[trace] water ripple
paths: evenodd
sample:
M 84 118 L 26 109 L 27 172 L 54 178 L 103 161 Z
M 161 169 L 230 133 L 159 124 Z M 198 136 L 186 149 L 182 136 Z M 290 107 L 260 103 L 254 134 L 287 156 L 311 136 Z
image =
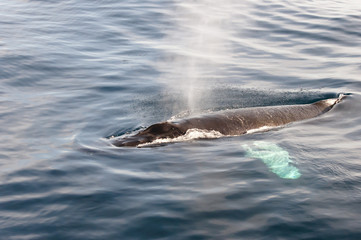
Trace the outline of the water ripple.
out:
M 0 166 L 0 232 L 3 239 L 245 239 L 358 239 L 361 233 L 359 203 L 361 199 L 360 150 L 360 103 L 361 9 L 358 1 L 307 1 L 269 0 L 243 1 L 227 0 L 218 3 L 208 0 L 186 2 L 179 0 L 116 1 L 112 0 L 96 1 L 70 0 L 62 1 L 1 1 L 0 6 L 0 64 Z M 336 96 L 340 92 L 352 94 L 328 113 L 317 118 L 265 132 L 225 138 L 196 140 L 147 148 L 114 148 L 107 138 L 136 132 L 156 122 L 164 121 L 173 117 L 235 108 L 309 103 Z M 259 160 L 246 157 L 241 145 L 260 140 L 278 144 L 287 151 L 303 176 L 294 182 L 278 178 Z

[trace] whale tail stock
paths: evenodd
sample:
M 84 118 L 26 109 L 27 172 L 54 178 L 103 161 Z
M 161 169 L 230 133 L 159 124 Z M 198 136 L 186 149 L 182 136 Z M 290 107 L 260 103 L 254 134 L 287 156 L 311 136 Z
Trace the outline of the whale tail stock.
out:
M 348 94 L 347 94 L 342 93 L 338 94 L 337 98 L 334 98 L 323 100 L 329 103 L 327 104 L 331 105 L 329 106 L 329 110 L 335 106 L 337 104 L 344 100 L 348 95 Z M 329 102 L 330 101 L 332 102 Z
M 348 96 L 349 94 L 340 93 L 337 98 L 336 102 L 334 103 L 336 104 L 340 102 Z
M 335 105 L 339 103 L 349 95 L 351 94 L 349 94 L 340 93 L 337 97 L 333 98 L 330 98 L 318 101 L 310 105 L 312 105 L 319 109 L 319 113 L 314 116 L 313 117 L 321 115 L 331 110 Z

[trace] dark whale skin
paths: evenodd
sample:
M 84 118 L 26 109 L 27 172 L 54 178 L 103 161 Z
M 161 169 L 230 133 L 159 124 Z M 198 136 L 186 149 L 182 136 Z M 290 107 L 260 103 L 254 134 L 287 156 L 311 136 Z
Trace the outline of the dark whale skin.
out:
M 273 106 L 265 107 L 244 108 L 232 110 L 221 111 L 178 120 L 158 123 L 150 126 L 144 130 L 132 136 L 124 138 L 117 138 L 112 141 L 113 145 L 118 147 L 129 146 L 134 147 L 140 144 L 149 143 L 157 139 L 168 138 L 175 138 L 185 134 L 190 129 L 212 130 L 217 131 L 224 135 L 241 135 L 252 129 L 257 129 L 265 126 L 274 127 L 285 125 L 292 122 L 299 121 L 316 117 L 331 110 L 335 104 L 337 104 L 345 96 L 341 94 L 339 98 L 326 99 L 310 104 Z

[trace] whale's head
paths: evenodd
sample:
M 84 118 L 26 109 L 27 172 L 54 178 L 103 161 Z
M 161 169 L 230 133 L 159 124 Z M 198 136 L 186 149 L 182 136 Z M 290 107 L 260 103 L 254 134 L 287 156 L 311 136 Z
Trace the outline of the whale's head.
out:
M 157 139 L 166 138 L 174 138 L 180 136 L 184 134 L 176 125 L 168 122 L 161 122 L 163 123 L 159 123 L 152 125 L 146 129 L 136 134 L 136 135 L 117 140 L 115 140 L 112 144 L 119 147 L 120 146 L 137 146 L 140 144 L 148 143 L 153 141 Z

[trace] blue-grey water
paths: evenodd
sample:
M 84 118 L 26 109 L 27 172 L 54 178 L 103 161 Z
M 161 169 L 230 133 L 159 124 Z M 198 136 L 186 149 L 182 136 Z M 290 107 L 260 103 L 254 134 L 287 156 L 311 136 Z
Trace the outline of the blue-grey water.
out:
M 115 0 L 90 1 L 86 0 L 1 0 L 0 8 L 0 239 L 14 240 L 19 239 L 361 239 L 361 7 L 358 0 L 318 0 L 314 1 L 264 0 L 247 1 Z M 349 97 L 322 116 L 266 132 L 214 139 L 201 139 L 141 148 L 115 148 L 110 143 L 109 138 L 135 132 L 158 121 L 165 121 L 175 116 L 186 116 L 198 113 L 246 107 L 308 103 L 335 96 L 339 93 L 351 93 Z M 297 179 L 283 179 L 271 172 L 261 160 L 248 157 L 242 145 L 251 145 L 256 141 L 272 142 L 286 151 L 302 175 Z

